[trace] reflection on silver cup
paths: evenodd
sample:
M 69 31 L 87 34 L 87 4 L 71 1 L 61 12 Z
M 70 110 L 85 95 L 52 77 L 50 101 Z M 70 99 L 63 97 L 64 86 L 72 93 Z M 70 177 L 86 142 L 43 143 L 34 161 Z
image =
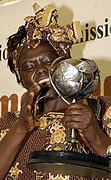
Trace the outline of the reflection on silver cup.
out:
M 83 59 L 84 58 L 77 60 L 70 58 L 71 59 L 62 60 L 62 58 L 57 59 L 59 60 L 55 60 L 55 64 L 54 62 L 51 67 L 49 72 L 49 76 L 51 83 L 58 94 L 67 104 L 70 104 L 72 102 L 78 101 L 83 99 L 91 95 L 96 88 L 100 79 L 98 68 L 96 64 L 93 60 Z

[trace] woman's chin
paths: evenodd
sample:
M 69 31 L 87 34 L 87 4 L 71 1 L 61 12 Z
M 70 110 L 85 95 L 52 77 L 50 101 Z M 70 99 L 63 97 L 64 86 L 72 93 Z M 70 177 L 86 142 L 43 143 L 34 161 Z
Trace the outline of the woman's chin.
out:
M 58 98 L 58 95 L 57 94 L 51 95 L 53 94 L 47 94 L 45 98 L 44 96 L 44 100 L 45 102 L 52 101 Z

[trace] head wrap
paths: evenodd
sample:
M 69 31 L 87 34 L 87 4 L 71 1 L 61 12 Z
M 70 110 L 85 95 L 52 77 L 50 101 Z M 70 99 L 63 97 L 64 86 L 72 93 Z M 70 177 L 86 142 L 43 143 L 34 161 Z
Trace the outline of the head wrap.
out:
M 35 14 L 34 16 L 29 16 L 24 19 L 26 23 L 24 27 L 25 27 L 26 34 L 25 37 L 23 37 L 21 41 L 18 42 L 14 48 L 11 53 L 11 56 L 13 60 L 13 63 L 14 71 L 18 77 L 19 79 L 18 62 L 22 50 L 25 45 L 26 45 L 30 48 L 36 48 L 40 43 L 41 42 L 49 42 L 49 43 L 56 51 L 59 57 L 69 58 L 70 56 L 70 49 L 74 43 L 79 42 L 82 37 L 82 35 L 80 23 L 79 21 L 72 22 L 71 24 L 67 24 L 66 26 L 62 26 L 58 25 L 57 21 L 58 19 L 58 14 L 57 10 L 50 5 L 48 5 L 43 8 L 41 8 L 38 4 L 34 3 L 33 7 Z M 19 33 L 19 32 L 22 26 L 18 29 L 18 35 Z M 10 53 L 10 49 L 9 52 L 7 53 Z M 11 36 L 12 38 L 14 37 L 12 36 Z

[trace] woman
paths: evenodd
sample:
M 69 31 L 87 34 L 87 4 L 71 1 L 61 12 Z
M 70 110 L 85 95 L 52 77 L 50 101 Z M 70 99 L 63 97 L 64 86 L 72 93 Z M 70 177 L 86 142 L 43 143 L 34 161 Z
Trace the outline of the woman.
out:
M 8 46 L 8 63 L 11 71 L 16 75 L 18 83 L 21 83 L 27 91 L 22 100 L 20 113 L 7 113 L 0 121 L 1 138 L 0 147 L 0 179 L 29 179 L 41 179 L 45 180 L 50 179 L 91 179 L 84 177 L 85 178 L 66 175 L 67 176 L 62 175 L 38 172 L 31 170 L 26 167 L 29 157 L 30 151 L 53 150 L 62 150 L 64 144 L 69 137 L 68 128 L 74 128 L 78 130 L 81 144 L 84 146 L 86 151 L 94 153 L 101 156 L 105 154 L 107 148 L 111 143 L 110 137 L 105 134 L 101 128 L 103 117 L 107 107 L 109 107 L 108 101 L 110 97 L 105 99 L 101 97 L 100 100 L 104 109 L 102 112 L 101 121 L 98 121 L 90 107 L 81 103 L 77 103 L 68 105 L 61 99 L 60 99 L 51 85 L 49 80 L 48 73 L 50 67 L 52 63 L 56 58 L 61 56 L 65 59 L 70 57 L 70 49 L 73 43 L 79 39 L 80 31 L 77 24 L 76 34 L 74 34 L 73 26 L 60 27 L 57 23 L 57 18 L 58 16 L 57 11 L 50 6 L 46 6 L 45 8 L 37 10 L 37 4 L 33 5 L 36 11 L 35 17 L 26 18 L 26 25 L 19 28 L 18 32 L 10 37 L 7 44 Z M 109 133 L 110 129 L 105 121 L 103 128 Z M 44 21 L 41 20 L 48 14 L 49 16 L 44 26 Z M 73 36 L 69 38 L 68 34 L 65 32 L 73 32 Z M 40 118 L 34 116 L 44 113 Z M 38 109 L 35 115 L 35 107 Z M 109 118 L 105 118 L 110 121 Z M 44 96 L 43 99 L 40 97 Z

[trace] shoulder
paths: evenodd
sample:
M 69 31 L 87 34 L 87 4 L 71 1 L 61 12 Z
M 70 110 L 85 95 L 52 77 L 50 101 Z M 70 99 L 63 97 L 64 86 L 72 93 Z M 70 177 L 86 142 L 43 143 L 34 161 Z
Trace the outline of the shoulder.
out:
M 99 99 L 100 97 L 101 107 L 102 107 L 101 112 L 101 116 L 102 118 L 104 131 L 111 137 L 111 96 L 100 96 Z
M 99 99 L 102 105 L 107 105 L 107 106 L 111 105 L 111 96 L 98 96 L 97 98 Z
M 99 112 L 100 113 L 102 118 L 106 112 L 110 107 L 111 109 L 111 96 L 96 96 L 98 97 L 88 98 L 87 99 L 89 106 L 91 106 L 91 107 L 94 111 L 96 115 L 96 111 L 98 115 Z
M 100 102 L 101 106 L 101 115 L 104 116 L 105 115 L 107 111 L 109 111 L 110 108 L 111 110 L 111 96 L 99 96 L 98 98 Z
M 0 130 L 7 127 L 8 128 L 9 128 L 17 121 L 18 117 L 18 113 L 16 112 L 7 112 L 4 116 L 0 117 Z
M 17 116 L 16 113 L 9 112 L 7 113 L 3 116 L 0 118 L 0 142 L 2 140 L 5 135 L 6 135 L 9 130 L 17 120 Z

